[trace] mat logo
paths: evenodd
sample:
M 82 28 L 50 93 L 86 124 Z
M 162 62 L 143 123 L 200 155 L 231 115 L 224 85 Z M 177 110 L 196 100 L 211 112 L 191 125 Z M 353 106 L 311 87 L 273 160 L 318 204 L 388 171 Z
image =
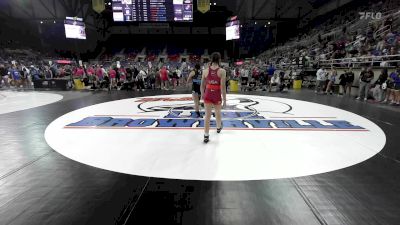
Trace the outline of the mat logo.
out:
M 244 97 L 237 98 L 229 98 L 227 106 L 222 113 L 222 122 L 224 129 L 233 130 L 293 130 L 326 131 L 369 131 L 358 125 L 353 124 L 346 120 L 339 120 L 334 117 L 329 119 L 322 120 L 322 118 L 292 119 L 292 106 L 284 102 L 273 100 L 265 100 L 261 102 L 256 100 Z M 115 129 L 200 129 L 204 128 L 204 111 L 199 118 L 195 112 L 192 97 L 148 97 L 136 99 L 137 106 L 136 115 L 100 115 L 83 118 L 82 120 L 66 125 L 65 128 Z M 285 119 L 277 119 L 267 116 L 268 114 L 283 115 Z M 215 128 L 217 124 L 213 116 L 210 126 Z
M 351 122 L 343 120 L 296 120 L 292 119 L 288 120 L 282 120 L 268 119 L 258 115 L 255 115 L 251 112 L 226 111 L 222 113 L 222 121 L 224 129 L 233 130 L 303 130 L 301 131 L 307 130 L 314 131 L 318 130 L 323 131 L 339 131 L 341 130 L 368 131 L 361 126 L 353 125 Z M 204 127 L 204 118 L 197 118 L 196 112 L 192 111 L 185 115 L 183 111 L 172 111 L 162 118 L 142 118 L 138 119 L 123 117 L 118 118 L 101 116 L 89 117 L 83 119 L 75 123 L 68 124 L 65 128 L 87 128 L 108 129 L 112 128 L 119 129 L 197 129 Z M 215 120 L 211 120 L 211 128 L 216 126 Z

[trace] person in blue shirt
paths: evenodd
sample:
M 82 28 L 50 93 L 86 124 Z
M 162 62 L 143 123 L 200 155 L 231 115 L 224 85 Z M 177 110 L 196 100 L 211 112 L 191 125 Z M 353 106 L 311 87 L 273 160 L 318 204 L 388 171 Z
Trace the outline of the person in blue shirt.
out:
M 35 80 L 40 80 L 41 78 L 40 79 L 40 74 L 39 70 L 32 65 L 31 67 L 31 71 L 30 71 L 32 78 L 33 82 Z
M 21 83 L 21 79 L 22 79 L 21 75 L 19 71 L 15 65 L 14 65 L 10 68 L 9 73 L 11 77 L 12 81 L 12 82 L 15 87 L 20 87 Z
M 269 77 L 272 77 L 274 75 L 275 71 L 275 69 L 273 65 L 271 63 L 267 69 L 267 73 Z

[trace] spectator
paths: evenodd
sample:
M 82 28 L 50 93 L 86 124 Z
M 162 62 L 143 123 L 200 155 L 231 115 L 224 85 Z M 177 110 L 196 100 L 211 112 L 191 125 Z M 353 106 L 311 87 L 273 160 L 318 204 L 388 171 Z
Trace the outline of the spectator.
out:
M 251 78 L 251 81 L 250 79 L 248 90 L 251 91 L 255 91 L 257 88 L 257 83 L 255 79 L 256 78 Z
M 171 75 L 172 81 L 173 90 L 176 90 L 176 86 L 177 87 L 179 83 L 179 79 L 178 72 L 179 70 L 177 66 L 176 68 L 172 73 L 172 77 Z
M 383 100 L 383 91 L 382 86 L 386 81 L 388 77 L 388 72 L 386 68 L 384 69 L 382 69 L 381 73 L 377 80 L 376 80 L 374 84 L 375 86 L 373 90 L 373 96 L 375 101 L 379 102 Z
M 317 71 L 316 75 L 317 77 L 315 93 L 319 93 L 322 90 L 324 90 L 327 77 L 327 73 L 324 67 L 322 67 Z
M 340 75 L 339 80 L 339 94 L 337 95 L 342 96 L 345 94 L 346 94 L 346 89 L 347 79 L 347 75 L 348 71 L 346 69 L 344 73 Z
M 333 92 L 333 85 L 335 84 L 337 75 L 337 71 L 333 68 L 332 69 L 331 76 L 330 76 L 328 84 L 326 89 L 325 94 L 328 94 L 328 91 L 332 96 Z
M 20 87 L 21 83 L 21 78 L 22 80 L 21 74 L 16 65 L 13 65 L 9 72 L 9 73 L 11 76 L 13 85 L 18 88 Z
M 271 64 L 270 64 L 267 70 L 268 77 L 272 77 L 275 73 L 275 69 L 273 65 Z
M 382 102 L 385 103 L 389 101 L 390 101 L 390 104 L 395 105 L 400 105 L 400 69 L 397 69 L 395 72 L 391 73 L 389 78 L 386 83 L 387 83 L 387 92 L 385 100 Z
M 31 71 L 30 69 L 31 73 L 32 81 L 39 80 L 41 79 L 40 74 L 40 73 L 39 69 L 35 67 L 32 65 L 31 66 Z
M 97 80 L 101 82 L 103 80 L 104 74 L 102 66 L 98 65 L 97 66 L 95 73 L 96 74 Z
M 147 76 L 147 74 L 144 69 L 141 69 L 139 72 L 139 73 L 136 77 L 137 90 L 140 91 L 140 90 L 144 91 L 145 89 L 145 80 Z
M 83 79 L 83 78 L 85 74 L 85 72 L 82 66 L 78 66 L 80 67 L 76 68 L 74 75 L 74 78 L 77 79 Z M 47 69 L 47 66 L 46 67 Z
M 110 80 L 111 84 L 111 88 L 116 88 L 117 84 L 116 75 L 116 71 L 115 69 L 111 67 L 108 73 Z
M 160 76 L 161 84 L 160 86 L 162 90 L 168 90 L 168 71 L 166 67 L 167 66 L 163 66 L 159 72 Z
M 359 93 L 357 98 L 355 99 L 359 100 L 364 99 L 364 101 L 367 101 L 369 91 L 370 87 L 370 83 L 372 80 L 374 76 L 374 74 L 372 70 L 372 67 L 368 67 L 368 68 L 366 71 L 364 67 L 363 70 L 360 75 L 359 89 Z
M 249 78 L 249 70 L 248 72 L 247 68 L 243 67 L 240 72 L 241 80 L 241 90 L 243 90 L 247 89 Z
M 44 77 L 46 79 L 52 79 L 53 78 L 53 74 L 49 67 L 47 66 L 45 66 Z
M 276 72 L 272 77 L 270 81 L 269 90 L 270 93 L 272 91 L 272 87 L 275 87 L 276 89 L 277 90 L 280 86 L 281 83 L 280 78 Z
M 350 69 L 349 67 L 349 71 L 346 74 L 346 87 L 344 93 L 345 95 L 346 93 L 347 92 L 349 96 L 351 96 L 352 86 L 353 86 L 354 78 L 355 77 L 353 72 L 351 67 Z
M 133 72 L 130 66 L 129 65 L 126 69 L 126 80 L 130 82 L 131 81 L 132 81 L 133 76 Z
M 266 91 L 266 88 L 268 80 L 267 74 L 262 71 L 261 70 L 260 77 L 260 84 L 261 82 L 262 91 Z
M 4 83 L 4 86 L 7 88 L 11 87 L 9 85 L 8 79 L 9 79 L 8 73 L 4 65 L 2 64 L 0 64 L 0 87 L 2 87 L 2 83 Z

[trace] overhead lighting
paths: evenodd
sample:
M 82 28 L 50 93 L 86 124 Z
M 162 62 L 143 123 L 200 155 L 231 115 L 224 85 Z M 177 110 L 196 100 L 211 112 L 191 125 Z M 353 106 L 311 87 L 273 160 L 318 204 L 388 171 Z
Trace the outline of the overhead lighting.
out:
M 272 22 L 268 21 L 268 25 L 272 24 L 270 23 Z
M 55 24 L 56 22 L 54 19 L 53 23 Z
M 43 24 L 43 21 L 40 21 L 41 24 Z
M 267 26 L 268 25 L 264 25 L 265 29 Z
M 255 22 L 255 26 L 257 23 L 258 22 Z
M 109 2 L 108 5 L 111 6 L 111 2 Z
M 214 2 L 214 7 L 216 4 L 216 2 Z

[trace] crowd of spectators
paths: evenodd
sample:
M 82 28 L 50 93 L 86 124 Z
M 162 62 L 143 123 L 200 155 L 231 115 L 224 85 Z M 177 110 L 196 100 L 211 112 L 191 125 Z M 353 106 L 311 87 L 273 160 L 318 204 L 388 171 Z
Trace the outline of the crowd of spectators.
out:
M 371 58 L 378 63 L 373 66 L 396 66 L 398 63 L 393 61 L 399 60 L 400 48 L 400 16 L 400 5 L 399 1 L 386 1 L 370 4 L 368 8 L 362 7 L 350 10 L 345 14 L 337 18 L 333 17 L 297 38 L 282 45 L 271 49 L 259 56 L 278 66 L 297 65 L 305 67 L 312 66 L 317 66 L 319 61 L 334 60 L 336 65 L 347 66 L 351 65 L 358 66 L 351 63 L 358 60 L 357 58 L 363 57 L 362 61 L 371 61 Z M 358 12 L 378 12 L 383 14 L 380 19 L 361 19 Z M 339 59 L 349 59 L 347 60 L 337 60 Z
M 367 101 L 371 99 L 369 102 L 388 104 L 396 106 L 400 106 L 400 69 L 399 67 L 391 73 L 389 75 L 387 67 L 382 69 L 377 79 L 374 82 L 374 72 L 371 66 L 367 67 L 362 67 L 358 82 L 359 84 L 356 100 Z M 350 95 L 355 81 L 355 76 L 351 68 L 345 70 L 339 77 L 336 68 L 331 68 L 328 72 L 325 67 L 321 67 L 317 72 L 317 79 L 315 87 L 315 93 L 324 94 L 334 94 L 333 87 L 337 82 L 336 81 L 338 78 L 337 92 L 339 96 Z

